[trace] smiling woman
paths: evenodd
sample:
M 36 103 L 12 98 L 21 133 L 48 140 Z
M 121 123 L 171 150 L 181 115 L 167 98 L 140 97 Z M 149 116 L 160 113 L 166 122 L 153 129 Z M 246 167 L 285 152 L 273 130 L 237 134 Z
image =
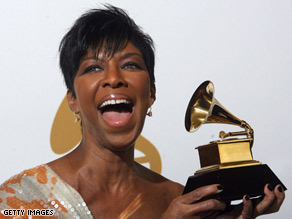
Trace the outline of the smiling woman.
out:
M 68 89 L 67 94 L 67 100 L 73 115 L 79 115 L 82 123 L 82 139 L 76 149 L 61 158 L 29 170 L 26 170 L 7 181 L 0 188 L 0 209 L 35 209 L 34 214 L 52 216 L 51 218 L 196 218 L 205 218 L 226 217 L 225 210 L 227 203 L 209 197 L 223 191 L 221 185 L 211 185 L 200 188 L 182 196 L 183 186 L 169 180 L 139 164 L 134 161 L 134 150 L 136 141 L 142 130 L 147 112 L 155 100 L 154 59 L 154 51 L 152 39 L 141 30 L 123 10 L 112 6 L 107 5 L 105 9 L 91 10 L 79 18 L 62 40 L 60 48 L 60 66 Z M 261 214 L 274 212 L 279 209 L 284 199 L 284 191 L 279 185 L 272 191 L 268 185 L 265 188 L 265 196 L 263 200 L 253 207 L 248 195 L 244 197 L 243 204 L 233 211 L 227 213 L 229 218 L 253 218 Z M 31 215 L 31 210 L 22 214 Z

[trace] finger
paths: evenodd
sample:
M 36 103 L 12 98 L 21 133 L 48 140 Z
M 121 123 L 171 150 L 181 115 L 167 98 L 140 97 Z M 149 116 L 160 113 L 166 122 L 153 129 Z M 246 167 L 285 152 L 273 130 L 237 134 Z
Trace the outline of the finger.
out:
M 252 218 L 253 212 L 253 208 L 252 203 L 249 196 L 247 195 L 246 194 L 243 198 L 243 208 L 241 213 L 241 217 L 239 218 L 244 219 L 248 219 Z
M 208 212 L 209 213 L 216 211 L 223 211 L 226 207 L 226 206 L 225 202 L 214 199 L 211 199 L 207 200 L 193 204 L 186 204 L 184 207 L 184 211 L 187 212 L 187 215 L 191 216 L 199 214 Z
M 212 218 L 217 218 L 217 216 L 223 211 L 219 210 L 217 211 L 215 211 L 209 214 L 206 218 L 209 218 L 207 219 Z
M 255 217 L 265 213 L 266 212 L 268 212 L 268 210 L 273 204 L 276 198 L 276 196 L 273 189 L 270 184 L 267 184 L 264 189 L 264 193 L 265 195 L 263 199 L 260 203 L 255 206 L 254 214 L 254 218 Z
M 222 214 L 222 211 L 220 210 L 216 210 L 218 211 L 212 211 L 208 213 L 209 212 L 199 214 L 200 217 L 206 219 L 214 219 L 218 217 L 221 212 Z
M 213 184 L 215 185 L 210 185 L 201 187 L 193 191 L 182 196 L 181 197 L 181 201 L 185 204 L 190 204 L 200 200 L 209 196 L 212 195 L 219 193 L 223 191 L 224 190 L 220 189 L 219 184 Z
M 282 186 L 281 185 L 277 185 L 274 191 L 276 196 L 277 204 L 278 208 L 275 210 L 277 211 L 279 210 L 285 198 L 285 192 Z
M 230 219 L 241 218 L 242 211 L 243 207 L 243 203 L 236 205 L 231 205 L 228 207 L 226 207 L 230 209 L 226 211 L 226 210 L 216 217 L 216 219 Z
M 193 217 L 197 218 L 212 219 L 217 218 L 217 216 L 223 211 L 219 210 L 217 211 L 211 211 L 199 213 L 187 215 L 189 216 L 186 218 L 195 218 Z
M 234 219 L 234 216 L 228 215 L 220 215 L 215 218 L 217 219 Z
M 269 213 L 273 213 L 279 211 L 280 208 L 285 198 L 285 193 L 283 187 L 281 185 L 277 185 L 274 190 L 275 198 L 274 202 L 273 203 L 270 207 L 266 212 L 264 212 L 265 214 Z

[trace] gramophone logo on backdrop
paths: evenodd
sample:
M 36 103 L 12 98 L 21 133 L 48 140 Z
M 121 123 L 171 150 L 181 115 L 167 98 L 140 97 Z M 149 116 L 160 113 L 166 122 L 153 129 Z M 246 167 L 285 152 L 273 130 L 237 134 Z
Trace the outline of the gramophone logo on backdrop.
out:
M 54 153 L 59 154 L 63 154 L 69 151 L 75 147 L 79 143 L 81 139 L 81 130 L 80 123 L 74 123 L 73 119 L 73 115 L 71 111 L 68 106 L 66 96 L 60 105 L 55 117 L 51 130 L 51 134 L 50 139 L 51 147 Z M 158 173 L 161 173 L 161 159 L 158 151 L 152 143 L 142 136 L 140 136 L 136 142 L 135 149 L 141 152 L 146 156 L 140 157 L 135 157 L 135 161 L 136 161 L 142 164 L 145 163 L 149 163 L 150 169 Z

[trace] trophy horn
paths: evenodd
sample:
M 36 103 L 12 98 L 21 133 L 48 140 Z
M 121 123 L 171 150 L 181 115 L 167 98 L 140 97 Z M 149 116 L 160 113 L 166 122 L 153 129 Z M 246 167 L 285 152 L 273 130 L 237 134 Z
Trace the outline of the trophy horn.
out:
M 253 130 L 248 123 L 243 120 L 241 120 L 232 114 L 219 103 L 214 96 L 214 84 L 210 81 L 205 81 L 200 85 L 194 93 L 188 105 L 185 117 L 185 127 L 188 132 L 195 132 L 202 124 L 213 123 L 218 123 L 236 125 L 241 127 L 245 129 L 245 131 L 235 132 L 230 132 L 226 133 L 222 131 L 220 133 L 220 138 L 223 139 L 227 137 L 234 136 L 245 135 L 249 138 L 253 138 L 254 134 Z

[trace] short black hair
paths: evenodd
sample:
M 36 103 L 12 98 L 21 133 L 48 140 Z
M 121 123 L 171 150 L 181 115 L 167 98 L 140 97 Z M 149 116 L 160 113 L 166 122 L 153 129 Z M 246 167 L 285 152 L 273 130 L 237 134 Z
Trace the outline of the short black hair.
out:
M 140 50 L 149 74 L 151 86 L 153 86 L 155 82 L 154 71 L 155 60 L 154 49 L 154 45 L 153 41 L 149 35 L 143 32 L 141 28 L 135 24 L 135 23 L 124 10 L 110 5 L 105 5 L 105 9 L 94 9 L 90 10 L 81 16 L 74 24 L 61 41 L 59 49 L 60 55 L 60 66 L 67 88 L 71 91 L 73 96 L 75 97 L 73 82 L 79 67 L 81 58 L 86 55 L 89 49 L 92 49 L 95 54 L 103 50 L 107 56 L 111 56 L 126 46 L 127 42 L 131 42 L 136 47 Z

